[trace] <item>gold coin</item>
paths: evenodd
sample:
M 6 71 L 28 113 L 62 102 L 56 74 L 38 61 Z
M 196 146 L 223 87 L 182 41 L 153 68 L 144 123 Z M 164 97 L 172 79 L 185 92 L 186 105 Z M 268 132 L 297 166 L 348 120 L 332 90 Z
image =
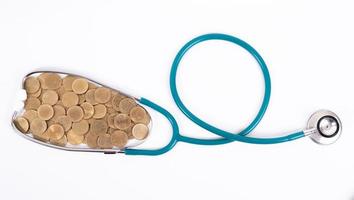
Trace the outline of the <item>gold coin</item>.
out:
M 53 116 L 52 118 L 46 121 L 47 125 L 47 127 L 48 127 L 54 124 L 58 124 L 57 123 L 54 119 L 53 121 Z
M 38 111 L 38 117 L 43 120 L 48 120 L 52 118 L 54 114 L 54 111 L 52 106 L 48 104 L 43 104 L 39 106 Z
M 112 104 L 111 101 L 108 101 L 108 102 L 104 104 L 107 108 L 112 108 Z
M 27 132 L 29 129 L 29 123 L 26 118 L 22 117 L 18 117 L 14 120 L 14 124 L 19 131 L 23 133 L 27 133 Z
M 113 148 L 113 146 L 111 142 L 111 135 L 109 134 L 102 134 L 104 135 L 100 135 L 98 138 L 97 143 L 100 148 L 105 149 L 109 149 Z
M 91 148 L 96 148 L 98 147 L 97 143 L 98 137 L 98 135 L 90 133 L 88 133 L 85 137 L 87 146 Z
M 147 113 L 144 108 L 143 108 L 140 106 L 136 106 L 130 110 L 130 116 L 133 122 L 134 121 L 136 123 L 143 123 L 147 125 L 148 124 L 150 120 Z
M 115 128 L 114 121 L 114 117 L 118 114 L 114 113 L 113 114 L 109 114 L 107 118 L 107 122 L 109 127 L 111 128 Z
M 52 118 L 53 121 L 57 121 L 59 117 L 65 115 L 66 113 L 66 111 L 64 107 L 60 105 L 55 105 L 53 106 L 54 112 L 54 114 Z
M 39 76 L 37 78 L 39 81 L 41 85 L 41 88 L 43 88 L 42 83 L 43 83 L 45 78 L 48 74 L 49 73 L 43 73 L 39 74 Z
M 81 120 L 82 119 L 83 119 L 84 114 L 82 108 L 79 106 L 74 106 L 70 107 L 67 111 L 67 116 L 69 116 L 73 122 L 77 122 Z
M 128 142 L 128 138 L 127 134 L 123 131 L 119 130 L 114 131 L 111 135 L 111 142 L 113 146 L 117 146 L 119 149 L 123 149 L 127 143 Z
M 88 119 L 88 121 L 90 125 L 97 119 L 92 118 Z
M 82 144 L 86 144 L 87 146 L 87 140 L 86 135 L 88 134 L 86 134 L 82 136 L 84 136 L 84 138 Z
M 123 99 L 125 96 L 118 91 L 114 89 L 110 89 L 111 91 L 111 96 L 110 103 L 113 104 L 113 99 L 115 96 L 119 96 L 116 98 L 120 98 L 119 97 Z
M 72 131 L 79 135 L 83 135 L 87 133 L 89 129 L 89 124 L 87 120 L 82 120 L 78 122 L 74 122 L 72 125 Z
M 130 98 L 125 98 L 121 100 L 119 104 L 119 110 L 123 113 L 128 114 L 132 108 L 136 106 L 136 103 L 134 99 Z
M 33 97 L 37 98 L 41 96 L 42 90 L 40 87 L 37 92 L 33 93 L 27 93 L 28 98 L 29 97 Z
M 94 109 L 93 105 L 87 102 L 85 102 L 80 105 L 82 108 L 84 112 L 84 119 L 88 119 L 92 117 L 94 113 Z
M 109 127 L 108 130 L 109 131 L 106 133 L 111 134 L 115 131 L 119 129 Z
M 106 121 L 102 120 L 93 120 L 90 127 L 90 132 L 97 135 L 102 135 L 106 133 L 108 128 L 107 123 Z
M 147 126 L 144 124 L 136 124 L 132 129 L 132 134 L 134 138 L 138 140 L 142 140 L 146 138 L 148 134 L 149 130 Z
M 58 74 L 54 73 L 42 73 L 38 78 L 41 84 L 41 87 L 44 89 L 50 89 L 54 90 L 59 88 L 60 87 L 62 83 L 62 79 L 61 78 Z
M 23 117 L 27 119 L 30 124 L 34 119 L 38 118 L 38 114 L 37 111 L 33 110 L 26 110 L 23 115 Z
M 49 127 L 47 130 L 48 134 L 50 139 L 57 140 L 58 140 L 64 136 L 64 129 L 61 125 L 57 124 L 54 124 L 50 126 Z
M 117 90 L 111 89 L 111 97 L 115 96 L 116 95 L 120 94 Z
M 37 118 L 33 120 L 30 124 L 30 130 L 32 134 L 39 135 L 45 132 L 47 128 L 47 125 L 45 121 L 40 119 L 41 118 Z
M 116 113 L 118 112 L 114 109 L 112 108 L 114 107 L 107 107 L 107 113 L 112 114 L 112 113 Z
M 121 130 L 124 130 L 130 127 L 131 123 L 131 120 L 127 114 L 119 114 L 114 117 L 114 123 L 115 127 Z
M 59 105 L 64 107 L 64 106 L 61 100 L 58 100 L 57 104 L 55 105 Z
M 28 110 L 37 110 L 41 103 L 39 99 L 38 98 L 30 97 L 26 99 L 25 104 L 25 109 Z
M 69 107 L 77 105 L 79 101 L 79 99 L 78 95 L 73 92 L 67 92 L 63 94 L 62 98 L 62 102 L 65 107 Z
M 133 123 L 128 129 L 124 130 L 127 134 L 129 140 L 130 139 L 134 139 L 134 136 L 132 134 L 132 129 L 134 125 Z
M 63 80 L 63 86 L 66 91 L 72 91 L 72 85 L 73 83 L 78 77 L 67 75 L 69 76 L 64 77 Z
M 88 84 L 87 80 L 82 78 L 77 78 L 79 79 L 74 80 L 72 84 L 72 90 L 77 94 L 81 94 L 85 93 L 88 89 Z
M 58 99 L 58 95 L 55 91 L 51 90 L 47 90 L 42 94 L 41 98 L 42 102 L 42 104 L 46 104 L 53 105 L 57 103 Z
M 51 143 L 58 146 L 66 146 L 67 142 L 67 138 L 64 134 L 63 137 L 62 137 L 58 140 L 50 139 L 50 143 Z
M 69 143 L 73 145 L 77 145 L 82 143 L 84 141 L 84 137 L 83 135 L 79 135 L 77 134 L 71 130 L 67 133 L 67 137 L 68 143 Z
M 90 103 L 92 105 L 96 105 L 97 103 L 95 100 L 94 94 L 95 94 L 96 89 L 89 89 L 85 94 L 85 96 L 86 102 Z
M 40 83 L 37 78 L 36 78 L 32 76 L 27 78 L 26 79 L 24 83 L 24 87 L 27 93 L 36 93 L 40 88 Z
M 65 115 L 61 116 L 59 116 L 56 122 L 57 123 L 63 126 L 63 127 L 66 132 L 70 130 L 72 126 L 72 122 L 71 118 Z
M 88 84 L 88 88 L 91 89 L 96 89 L 97 87 L 98 86 L 93 83 L 89 82 Z
M 100 118 L 106 121 L 107 123 L 108 119 L 108 115 L 107 114 L 102 118 Z
M 34 138 L 41 141 L 45 142 L 49 141 L 49 136 L 47 132 L 45 132 L 41 134 L 32 134 L 33 138 Z
M 113 95 L 111 102 L 112 106 L 114 110 L 119 111 L 119 104 L 122 99 L 125 98 L 124 96 L 119 93 L 115 93 L 117 94 Z
M 65 92 L 66 94 L 66 91 L 64 87 L 62 85 L 59 89 L 55 90 L 58 95 L 59 98 L 57 99 L 62 99 L 62 97 L 64 94 Z
M 79 99 L 79 103 L 77 104 L 81 104 L 85 102 L 86 101 L 85 96 L 84 94 L 80 94 L 79 96 L 78 94 Z
M 111 96 L 111 92 L 110 89 L 102 87 L 95 89 L 94 97 L 96 102 L 101 103 L 106 103 L 110 100 Z
M 107 111 L 107 109 L 104 105 L 100 104 L 96 105 L 94 107 L 94 113 L 92 117 L 96 119 L 102 118 L 106 115 Z

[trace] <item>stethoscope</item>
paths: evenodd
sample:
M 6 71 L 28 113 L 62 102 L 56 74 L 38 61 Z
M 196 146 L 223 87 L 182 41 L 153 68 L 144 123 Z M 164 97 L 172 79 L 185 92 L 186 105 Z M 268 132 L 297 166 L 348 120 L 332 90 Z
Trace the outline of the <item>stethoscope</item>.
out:
M 268 69 L 263 59 L 257 51 L 250 45 L 244 41 L 236 37 L 230 35 L 215 33 L 198 36 L 187 43 L 179 50 L 174 60 L 170 73 L 170 88 L 172 96 L 176 104 L 183 114 L 196 124 L 209 132 L 222 137 L 215 139 L 202 139 L 184 136 L 180 133 L 178 123 L 171 113 L 162 107 L 151 101 L 143 97 L 135 98 L 139 103 L 148 107 L 156 111 L 168 119 L 172 128 L 172 135 L 170 140 L 165 146 L 155 149 L 148 149 L 126 148 L 122 150 L 104 150 L 88 149 L 61 147 L 41 142 L 27 136 L 21 135 L 35 142 L 48 146 L 65 150 L 76 151 L 102 152 L 107 153 L 123 153 L 127 155 L 160 155 L 169 151 L 175 146 L 177 142 L 182 142 L 200 145 L 218 145 L 225 144 L 236 141 L 255 144 L 273 144 L 287 142 L 308 136 L 314 141 L 319 144 L 332 144 L 339 138 L 342 130 L 342 123 L 336 114 L 327 110 L 320 110 L 314 113 L 309 119 L 306 127 L 304 130 L 292 133 L 284 136 L 268 138 L 248 137 L 247 135 L 252 132 L 262 119 L 267 109 L 269 103 L 271 90 L 271 83 Z M 209 40 L 220 40 L 233 43 L 243 48 L 253 56 L 261 69 L 264 79 L 265 88 L 263 100 L 259 110 L 255 117 L 247 127 L 238 133 L 232 133 L 218 128 L 206 122 L 191 112 L 185 105 L 180 97 L 177 89 L 176 78 L 178 67 L 184 55 L 194 46 L 200 43 Z

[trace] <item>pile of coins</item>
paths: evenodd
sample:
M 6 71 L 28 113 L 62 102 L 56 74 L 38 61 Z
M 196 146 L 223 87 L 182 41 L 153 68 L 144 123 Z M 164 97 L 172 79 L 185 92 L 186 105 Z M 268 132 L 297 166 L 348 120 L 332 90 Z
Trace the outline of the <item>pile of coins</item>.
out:
M 95 148 L 108 149 L 115 148 L 124 149 L 130 139 L 143 140 L 149 135 L 149 130 L 150 116 L 144 108 L 137 104 L 134 99 L 126 96 L 115 90 L 99 86 L 83 78 L 69 75 L 65 76 L 55 73 L 42 73 L 37 76 L 30 76 L 25 79 L 24 85 L 27 95 L 24 105 L 23 113 L 13 121 L 19 131 L 25 134 L 32 134 L 33 138 L 59 146 L 82 145 L 86 145 L 90 148 Z

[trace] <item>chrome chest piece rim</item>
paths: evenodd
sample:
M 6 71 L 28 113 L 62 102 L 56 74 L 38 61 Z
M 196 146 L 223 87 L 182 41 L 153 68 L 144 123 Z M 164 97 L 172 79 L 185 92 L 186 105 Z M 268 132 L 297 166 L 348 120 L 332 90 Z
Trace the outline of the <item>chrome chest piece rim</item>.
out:
M 308 121 L 307 128 L 308 130 L 312 130 L 310 136 L 311 139 L 315 142 L 319 144 L 323 144 L 325 145 L 334 143 L 340 137 L 342 129 L 342 124 L 338 116 L 334 113 L 328 110 L 319 110 L 312 115 Z

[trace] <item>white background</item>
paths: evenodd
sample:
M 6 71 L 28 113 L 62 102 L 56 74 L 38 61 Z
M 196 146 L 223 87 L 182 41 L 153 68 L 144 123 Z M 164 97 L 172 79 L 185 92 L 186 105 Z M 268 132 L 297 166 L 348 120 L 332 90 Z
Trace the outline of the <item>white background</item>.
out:
M 112 0 L 82 1 L 41 1 L 35 0 L 27 1 L 1 0 L 0 5 L 0 64 L 2 71 L 0 81 L 1 89 L 0 186 L 1 199 L 155 199 L 316 199 L 354 199 L 354 129 L 353 60 L 354 32 L 353 28 L 354 8 L 350 1 L 284 1 L 278 0 L 252 1 L 198 1 L 194 0 L 178 1 L 116 1 Z M 185 42 L 199 35 L 212 32 L 220 32 L 234 35 L 253 45 L 264 58 L 270 70 L 272 81 L 272 95 L 268 111 L 253 135 L 263 137 L 279 136 L 303 128 L 312 112 L 322 108 L 333 110 L 341 117 L 343 124 L 343 135 L 335 144 L 328 146 L 317 145 L 307 138 L 288 143 L 264 146 L 239 143 L 208 147 L 179 143 L 172 151 L 157 157 L 130 156 L 67 152 L 44 147 L 28 141 L 15 134 L 10 125 L 10 119 L 23 76 L 30 71 L 46 68 L 78 73 L 108 84 L 131 94 L 146 97 L 168 109 L 177 119 L 183 134 L 201 137 L 213 137 L 186 119 L 173 102 L 168 85 L 170 67 L 175 55 Z M 256 113 L 261 101 L 264 89 L 262 75 L 253 58 L 239 48 L 224 42 L 207 42 L 192 49 L 182 62 L 178 74 L 178 80 L 180 95 L 191 110 L 209 122 L 230 131 L 238 131 L 245 127 Z M 170 129 L 168 122 L 156 113 L 152 113 L 154 125 L 151 137 L 142 147 L 152 147 L 161 145 L 169 139 Z

